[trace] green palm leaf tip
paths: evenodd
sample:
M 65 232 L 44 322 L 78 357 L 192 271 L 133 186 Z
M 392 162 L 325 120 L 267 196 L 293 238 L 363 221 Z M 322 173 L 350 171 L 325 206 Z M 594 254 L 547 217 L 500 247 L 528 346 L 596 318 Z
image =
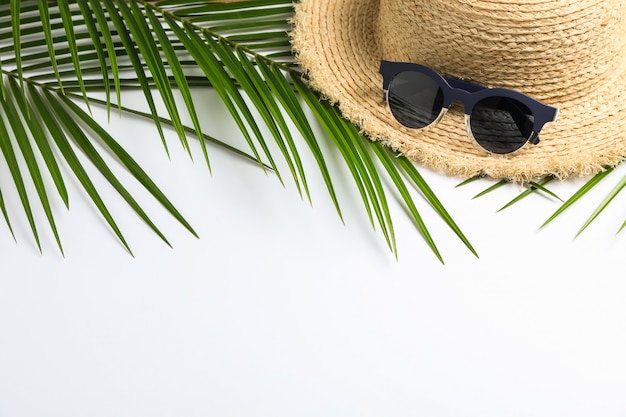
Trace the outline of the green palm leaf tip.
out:
M 249 130 L 251 130 L 264 151 L 269 163 L 280 181 L 284 184 L 274 160 L 257 123 L 237 87 L 209 47 L 200 37 L 192 26 L 186 25 L 184 29 L 178 26 L 178 22 L 169 16 L 165 15 L 166 20 L 171 29 L 185 46 L 209 80 L 224 103 L 243 135 L 260 166 L 265 170 L 264 164 L 255 145 Z
M 108 15 L 117 31 L 126 53 L 131 62 L 131 64 L 148 105 L 163 145 L 166 152 L 169 158 L 169 151 L 154 99 L 150 89 L 150 85 L 145 74 L 143 63 L 135 44 L 131 38 L 130 32 L 113 0 L 102 0 Z M 116 0 L 123 10 L 127 10 L 126 4 Z
M 104 81 L 103 85 L 105 92 L 106 102 L 111 103 L 111 98 L 110 83 L 108 82 L 109 75 L 105 56 L 100 37 L 100 35 L 96 20 L 93 15 L 86 0 L 77 0 L 79 7 L 90 37 L 95 47 L 94 49 L 96 53 L 102 77 Z M 107 117 L 110 121 L 110 104 L 107 107 Z
M 396 158 L 397 163 L 403 168 L 405 172 L 433 208 L 449 227 L 471 252 L 474 256 L 479 257 L 478 253 L 453 219 L 439 199 L 412 162 L 405 157 L 401 156 Z
M 290 131 L 287 125 L 276 100 L 266 82 L 261 76 L 248 57 L 239 47 L 235 47 L 238 60 L 230 61 L 235 64 L 238 62 L 245 71 L 245 77 L 249 78 L 249 90 L 253 92 L 254 100 L 258 102 L 257 108 L 263 108 L 262 116 L 270 128 L 272 134 L 284 157 L 287 162 L 300 195 L 302 198 L 301 183 L 310 204 L 311 200 L 309 188 L 307 183 L 306 176 L 300 156 Z M 223 40 L 219 42 L 222 50 L 229 51 Z
M 34 238 L 41 254 L 42 251 L 41 244 L 34 217 L 26 188 L 16 155 L 15 150 L 11 142 L 11 137 L 2 117 L 0 117 L 0 149 L 7 164 L 27 218 Z M 8 109 L 6 100 L 1 100 L 3 111 L 6 113 Z
M 55 102 L 55 98 L 51 94 L 46 92 L 47 99 L 56 103 L 53 107 L 58 119 L 66 130 L 70 135 L 74 142 L 89 159 L 92 163 L 137 214 L 167 245 L 172 246 L 166 238 L 151 220 L 137 202 L 116 177 L 94 147 L 89 139 L 75 120 L 77 117 L 85 120 L 84 115 L 70 112 L 59 99 Z M 79 111 L 79 107 L 75 107 L 73 111 Z
M 1 189 L 0 190 L 0 208 L 2 212 L 4 219 L 11 234 L 15 243 L 17 243 L 17 240 L 7 211 Z
M 116 53 L 112 35 L 110 31 L 108 21 L 100 1 L 96 0 L 89 0 L 90 2 L 91 8 L 96 18 L 98 28 L 105 43 L 108 58 L 116 93 L 116 100 L 118 105 L 119 115 L 121 116 L 122 112 L 121 105 L 121 85 Z M 107 114 L 110 119 L 110 110 L 111 104 L 108 98 L 107 100 Z M 104 83 L 108 85 L 110 82 L 107 76 Z
M 37 117 L 26 117 L 26 121 L 32 136 L 36 143 L 40 153 L 43 158 L 49 173 L 57 189 L 58 194 L 64 202 L 66 208 L 69 208 L 69 199 L 67 190 L 59 167 L 55 156 L 52 150 L 40 121 Z M 17 81 L 13 77 L 9 77 L 8 79 L 12 96 L 17 103 L 20 110 L 23 115 L 30 115 L 31 105 L 21 91 Z
M 346 148 L 341 140 L 341 132 L 337 127 L 331 116 L 327 115 L 325 106 L 311 90 L 298 78 L 294 78 L 294 84 L 296 88 L 326 131 L 327 131 L 337 146 L 346 163 L 346 165 L 352 176 L 359 192 L 368 216 L 370 220 L 371 226 L 375 228 L 373 217 L 367 196 L 359 174 L 354 164 L 349 163 L 349 156 Z
M 147 18 L 137 4 L 136 0 L 129 0 L 130 7 L 123 1 L 118 0 L 116 3 L 125 21 L 142 57 L 143 57 L 158 90 L 169 115 L 174 124 L 175 129 L 184 148 L 188 153 L 191 158 L 192 156 L 182 124 L 174 96 L 160 52 L 147 22 Z
M 416 207 L 412 197 L 411 196 L 392 159 L 388 154 L 386 149 L 378 142 L 371 142 L 372 148 L 388 173 L 408 208 L 419 230 L 429 246 L 441 263 L 444 264 L 443 259 L 433 239 Z
M 475 195 L 472 199 L 476 199 L 494 191 L 510 183 L 511 182 L 505 179 L 502 179 Z
M 2 107 L 8 119 L 22 155 L 25 161 L 32 180 L 47 218 L 50 227 L 53 233 L 59 249 L 63 255 L 63 249 L 57 229 L 44 182 L 41 172 L 27 133 L 27 129 L 21 121 L 25 120 L 27 125 L 34 126 L 34 124 L 27 122 L 31 119 L 30 114 L 23 113 L 19 114 L 18 109 L 25 109 L 27 108 L 16 106 L 12 96 L 6 102 L 2 100 Z M 38 130 L 33 131 L 30 128 L 32 134 L 40 134 Z
M 525 190 L 523 191 L 517 196 L 511 200 L 498 210 L 498 212 L 502 211 L 532 194 L 537 192 L 541 192 L 562 202 L 564 201 L 556 194 L 544 186 L 556 178 L 553 176 L 547 176 L 536 182 L 531 182 L 527 185 Z
M 323 102 L 298 79 L 294 79 L 295 85 L 309 106 L 340 150 L 345 162 L 353 177 L 370 220 L 371 226 L 375 228 L 374 215 L 380 227 L 390 249 L 394 255 L 397 251 L 393 227 L 382 185 L 371 158 L 364 146 L 363 139 L 359 134 L 355 126 L 343 119 L 339 114 L 337 109 L 333 107 L 327 102 Z
M 362 177 L 364 180 L 364 184 L 369 195 L 380 226 L 383 234 L 392 252 L 397 256 L 397 246 L 393 224 L 382 181 L 375 166 L 374 162 L 365 144 L 365 140 L 360 134 L 354 125 L 341 117 L 337 109 L 333 108 L 333 113 L 344 133 L 349 139 L 347 143 L 353 154 L 356 161 L 363 163 L 357 165 L 362 171 Z
M 288 129 L 280 112 L 267 86 L 250 62 L 248 57 L 240 54 L 237 57 L 230 47 L 225 45 L 223 41 L 215 41 L 209 36 L 205 36 L 206 42 L 217 55 L 227 69 L 233 76 L 258 111 L 266 126 L 270 131 L 284 158 L 287 163 L 299 193 L 302 198 L 302 190 L 300 184 L 302 184 L 310 201 L 310 196 L 303 171 L 302 164 Z M 285 143 L 286 141 L 290 147 L 289 151 Z M 289 154 L 290 149 L 293 155 Z M 284 136 L 281 135 L 281 130 Z
M 139 183 L 183 226 L 197 238 L 198 235 L 192 227 L 158 187 L 149 177 L 148 175 L 126 151 L 100 126 L 74 103 L 66 97 L 60 98 L 70 111 L 85 123 L 90 129 L 106 146 L 118 159 L 120 162 Z M 106 174 L 110 176 L 112 175 L 108 169 Z M 146 218 L 148 225 L 153 224 Z M 161 236 L 162 236 L 158 230 L 154 230 Z
M 303 137 L 314 157 L 319 168 L 334 206 L 341 220 L 345 223 L 343 217 L 327 165 L 317 139 L 292 87 L 276 63 L 266 64 L 262 56 L 257 56 L 257 65 L 268 85 Z
M 624 176 L 618 183 L 609 193 L 593 212 L 588 219 L 581 228 L 576 235 L 577 238 L 608 206 L 613 200 L 626 186 L 626 176 Z M 623 224 L 618 231 L 618 233 L 624 228 Z
M 609 167 L 602 171 L 592 177 L 581 187 L 567 200 L 540 226 L 540 229 L 546 226 L 554 220 L 597 185 L 607 176 L 614 170 L 614 167 Z
M 35 87 L 29 84 L 28 86 L 29 94 L 34 105 L 33 109 L 37 111 L 39 116 L 44 123 L 50 135 L 67 164 L 76 177 L 103 217 L 128 252 L 132 255 L 132 252 L 121 231 L 97 191 L 95 187 L 71 146 L 68 138 L 62 128 L 56 115 L 50 107 L 50 101 L 54 102 L 54 98 L 51 93 L 45 92 L 48 95 L 44 98 Z
M 175 50 L 166 32 L 161 23 L 148 4 L 145 9 L 146 14 L 155 33 L 168 62 L 170 68 L 173 74 L 178 88 L 183 98 L 195 129 L 195 133 L 198 138 L 203 138 L 202 130 L 195 108 L 191 92 L 187 81 L 187 77 L 185 73 Z M 201 147 L 208 169 L 211 170 L 208 154 L 204 141 L 200 140 Z M 180 128 L 184 130 L 186 129 L 179 120 Z

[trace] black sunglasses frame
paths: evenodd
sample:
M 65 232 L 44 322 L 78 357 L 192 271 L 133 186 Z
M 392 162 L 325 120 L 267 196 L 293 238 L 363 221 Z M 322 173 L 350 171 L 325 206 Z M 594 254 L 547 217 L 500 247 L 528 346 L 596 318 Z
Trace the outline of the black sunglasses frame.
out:
M 419 64 L 406 62 L 395 62 L 382 60 L 379 71 L 383 77 L 383 99 L 388 105 L 389 88 L 394 78 L 399 74 L 405 72 L 416 72 L 421 73 L 429 77 L 437 83 L 443 94 L 443 100 L 441 114 L 429 125 L 419 129 L 423 129 L 435 125 L 442 118 L 453 102 L 460 102 L 464 105 L 467 133 L 469 137 L 475 140 L 471 131 L 471 114 L 475 104 L 486 98 L 499 97 L 513 99 L 525 105 L 530 111 L 533 118 L 533 132 L 527 140 L 536 145 L 540 142 L 539 134 L 545 123 L 557 121 L 559 114 L 559 109 L 542 103 L 535 99 L 518 91 L 504 88 L 489 88 L 470 82 L 450 77 L 444 77 L 431 68 Z

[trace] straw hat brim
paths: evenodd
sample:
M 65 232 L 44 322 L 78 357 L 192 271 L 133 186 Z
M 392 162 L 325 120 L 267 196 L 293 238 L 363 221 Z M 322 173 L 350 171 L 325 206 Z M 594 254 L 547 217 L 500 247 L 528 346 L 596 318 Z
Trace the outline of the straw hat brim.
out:
M 453 107 L 435 127 L 423 130 L 411 130 L 400 125 L 390 114 L 382 98 L 382 78 L 378 72 L 382 54 L 376 28 L 379 0 L 303 0 L 296 5 L 295 26 L 292 36 L 293 47 L 300 65 L 307 75 L 311 86 L 332 102 L 338 104 L 344 117 L 356 124 L 372 139 L 379 140 L 409 158 L 430 168 L 463 177 L 480 175 L 524 181 L 554 175 L 560 178 L 589 175 L 620 163 L 626 154 L 626 62 L 611 72 L 590 91 L 570 92 L 564 90 L 557 103 L 546 103 L 560 108 L 559 121 L 545 125 L 541 133 L 541 143 L 535 146 L 528 144 L 513 155 L 490 155 L 473 144 L 466 134 L 463 112 Z

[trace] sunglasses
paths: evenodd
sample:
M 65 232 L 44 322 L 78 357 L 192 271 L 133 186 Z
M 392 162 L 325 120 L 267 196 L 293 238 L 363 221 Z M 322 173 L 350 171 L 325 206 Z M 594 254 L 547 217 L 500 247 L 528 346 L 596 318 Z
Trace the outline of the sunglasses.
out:
M 487 88 L 467 81 L 442 76 L 432 69 L 419 64 L 387 61 L 382 60 L 379 70 L 383 77 L 383 100 L 387 102 L 389 109 L 397 121 L 408 128 L 421 129 L 433 126 L 440 121 L 453 102 L 458 101 L 464 105 L 466 127 L 468 136 L 489 153 L 502 154 L 512 153 L 522 147 L 526 142 L 539 143 L 539 133 L 545 123 L 556 121 L 559 113 L 558 109 L 542 103 L 518 91 L 500 88 Z

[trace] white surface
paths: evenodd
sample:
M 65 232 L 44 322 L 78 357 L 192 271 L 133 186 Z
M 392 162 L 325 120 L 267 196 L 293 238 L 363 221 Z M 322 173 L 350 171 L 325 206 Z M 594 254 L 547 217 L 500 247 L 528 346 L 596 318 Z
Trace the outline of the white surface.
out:
M 441 416 L 626 416 L 626 277 L 623 271 L 626 236 L 614 234 L 623 221 L 623 195 L 576 241 L 572 237 L 595 206 L 623 173 L 613 174 L 600 189 L 545 230 L 536 230 L 559 204 L 537 195 L 503 212 L 494 213 L 518 191 L 512 186 L 473 201 L 471 197 L 488 186 L 485 181 L 454 189 L 459 180 L 421 171 L 482 256 L 476 260 L 415 194 L 421 210 L 447 263 L 441 266 L 399 207 L 392 201 L 400 260 L 391 256 L 380 233 L 372 231 L 347 174 L 336 182 L 347 225 L 340 222 L 311 161 L 307 161 L 314 206 L 300 200 L 291 182 L 284 190 L 273 175 L 265 176 L 256 166 L 212 147 L 213 176 L 208 175 L 195 142 L 196 163 L 190 163 L 170 132 L 171 161 L 167 160 L 152 124 L 114 117 L 110 129 L 156 181 L 202 236 L 196 240 L 148 198 L 140 199 L 175 247 L 167 247 L 102 183 L 98 184 L 134 251 L 135 259 L 127 254 L 89 204 L 71 185 L 71 212 L 65 212 L 58 197 L 53 200 L 66 254 L 63 260 L 40 216 L 44 255 L 38 254 L 4 172 L 1 180 L 19 243 L 15 246 L 4 224 L 0 225 L 1 276 L 0 281 L 0 417 L 44 416 Z M 236 134 L 217 109 L 204 120 L 208 133 L 223 137 Z M 577 184 L 565 183 L 552 188 L 567 198 Z

